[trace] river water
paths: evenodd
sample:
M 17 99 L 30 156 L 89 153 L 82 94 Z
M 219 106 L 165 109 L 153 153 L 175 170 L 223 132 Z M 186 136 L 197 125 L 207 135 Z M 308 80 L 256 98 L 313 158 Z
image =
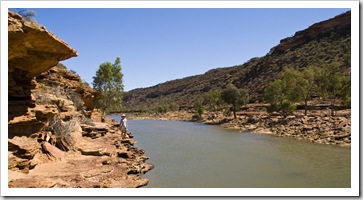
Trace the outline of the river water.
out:
M 129 120 L 129 131 L 133 132 L 137 142 L 135 146 L 145 150 L 145 155 L 151 158 L 147 162 L 154 164 L 155 168 L 145 174 L 142 178 L 147 178 L 151 182 L 145 187 L 156 188 L 351 188 L 351 149 L 318 144 L 301 141 L 297 141 L 290 138 L 280 138 L 275 136 L 255 134 L 248 132 L 241 132 L 234 130 L 229 130 L 222 127 L 189 122 L 148 120 Z M 120 117 L 114 116 L 117 122 Z

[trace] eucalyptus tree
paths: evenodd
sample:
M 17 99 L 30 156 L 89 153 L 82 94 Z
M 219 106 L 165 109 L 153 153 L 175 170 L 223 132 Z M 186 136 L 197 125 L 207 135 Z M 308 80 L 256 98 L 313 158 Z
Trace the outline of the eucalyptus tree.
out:
M 122 101 L 124 88 L 123 81 L 123 76 L 120 58 L 118 56 L 113 64 L 109 62 L 102 63 L 97 71 L 95 76 L 93 78 L 93 87 L 96 91 L 95 98 L 95 103 L 96 107 L 100 108 L 104 115 L 109 113 L 111 111 L 119 111 L 122 107 Z
M 211 90 L 204 95 L 204 103 L 205 101 L 209 108 L 209 110 L 215 111 L 220 110 L 221 106 L 222 108 L 223 103 L 222 96 L 221 98 L 222 90 L 220 88 L 216 88 L 216 89 Z
M 288 68 L 284 68 L 284 71 L 282 72 L 281 79 L 278 79 L 272 82 L 265 88 L 264 93 L 264 98 L 270 105 L 267 110 L 270 114 L 275 111 L 280 112 L 286 117 L 287 115 L 292 114 L 296 107 L 294 103 L 300 99 L 301 95 L 300 91 L 297 88 L 297 77 L 299 76 L 299 72 L 293 69 Z
M 334 62 L 329 64 L 322 66 L 322 69 L 318 75 L 318 83 L 320 95 L 325 99 L 329 100 L 330 104 L 331 115 L 335 114 L 334 112 L 337 99 L 342 99 L 346 104 L 350 104 L 351 86 L 351 79 L 349 75 L 344 75 L 340 66 L 339 63 Z
M 231 107 L 230 108 L 234 115 L 234 119 L 238 118 L 237 117 L 236 113 L 240 108 L 243 104 L 244 105 L 248 103 L 248 92 L 244 89 L 243 88 L 239 89 L 232 84 L 228 84 L 226 88 L 222 90 L 221 95 L 222 100 L 226 103 L 231 105 Z

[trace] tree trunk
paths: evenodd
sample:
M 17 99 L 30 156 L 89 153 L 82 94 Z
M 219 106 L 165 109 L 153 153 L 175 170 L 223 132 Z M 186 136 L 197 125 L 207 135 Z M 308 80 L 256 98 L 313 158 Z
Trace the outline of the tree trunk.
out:
M 305 102 L 304 106 L 305 104 L 305 109 L 304 114 L 306 117 L 307 113 L 307 100 L 306 98 L 304 104 Z

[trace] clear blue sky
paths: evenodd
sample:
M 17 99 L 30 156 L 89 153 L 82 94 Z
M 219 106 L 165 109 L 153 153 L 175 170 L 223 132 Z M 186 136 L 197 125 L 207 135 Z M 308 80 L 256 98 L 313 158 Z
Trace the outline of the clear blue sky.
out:
M 280 9 L 271 8 L 211 9 L 142 9 L 138 8 L 128 9 L 109 8 L 104 9 L 94 8 L 73 9 L 50 8 L 35 9 L 30 8 L 36 12 L 36 18 L 37 22 L 65 41 L 78 52 L 79 56 L 61 62 L 69 68 L 74 70 L 86 81 L 91 84 L 94 76 L 100 64 L 108 61 L 113 63 L 116 57 L 120 57 L 124 75 L 125 92 L 136 88 L 152 86 L 166 81 L 203 73 L 214 68 L 225 67 L 242 64 L 252 58 L 266 55 L 270 49 L 278 44 L 280 40 L 293 35 L 298 31 L 306 28 L 313 24 L 333 17 L 350 9 L 315 8 L 311 9 L 294 8 Z

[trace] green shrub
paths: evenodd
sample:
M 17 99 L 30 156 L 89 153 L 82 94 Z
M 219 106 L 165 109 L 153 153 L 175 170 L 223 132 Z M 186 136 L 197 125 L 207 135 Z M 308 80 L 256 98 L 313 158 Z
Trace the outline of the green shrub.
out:
M 178 111 L 180 107 L 179 104 L 175 103 L 177 102 L 173 102 L 169 104 L 169 107 L 170 111 Z
M 192 120 L 195 121 L 200 120 L 201 119 L 201 115 L 198 114 L 200 113 L 196 113 L 192 116 Z
M 281 103 L 280 108 L 280 109 L 284 117 L 285 117 L 293 113 L 296 109 L 296 105 L 293 103 L 289 101 L 285 100 Z
M 195 102 L 194 108 L 197 116 L 199 116 L 199 118 L 202 118 L 202 114 L 203 114 L 205 110 L 205 106 L 203 106 L 203 104 L 199 102 L 197 102 L 196 104 Z
M 160 105 L 155 108 L 156 112 L 161 113 L 166 113 L 168 110 L 168 108 L 169 107 Z

